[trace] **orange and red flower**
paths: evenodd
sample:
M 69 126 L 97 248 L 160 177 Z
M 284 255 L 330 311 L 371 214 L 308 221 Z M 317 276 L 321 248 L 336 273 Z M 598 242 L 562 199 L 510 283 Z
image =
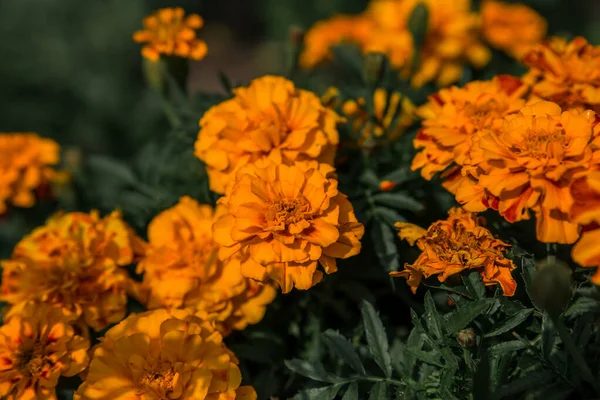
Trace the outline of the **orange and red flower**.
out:
M 572 221 L 581 225 L 583 229 L 580 239 L 575 244 L 572 249 L 572 259 L 583 267 L 600 267 L 600 249 L 598 245 L 600 242 L 600 171 L 597 169 L 586 174 L 586 175 L 576 180 L 571 186 L 571 191 L 574 201 L 570 211 L 570 217 Z M 600 286 L 600 268 L 598 268 L 590 280 Z

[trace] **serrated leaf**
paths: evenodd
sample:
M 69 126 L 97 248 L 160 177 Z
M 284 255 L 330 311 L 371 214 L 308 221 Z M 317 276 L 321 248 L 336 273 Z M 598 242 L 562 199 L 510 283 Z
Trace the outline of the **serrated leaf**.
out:
M 524 392 L 532 388 L 541 386 L 548 381 L 556 377 L 553 372 L 546 370 L 541 371 L 531 373 L 523 377 L 513 381 L 495 391 L 493 394 L 492 399 L 500 399 L 508 397 L 512 397 L 516 395 Z
M 533 313 L 534 309 L 526 309 L 518 312 L 503 322 L 495 329 L 487 333 L 483 336 L 486 338 L 497 336 L 507 332 L 511 330 L 519 325 L 523 322 Z
M 437 339 L 441 339 L 443 335 L 442 332 L 442 321 L 441 317 L 436 308 L 434 301 L 432 297 L 431 292 L 428 291 L 425 296 L 424 302 L 425 310 L 424 319 L 425 317 L 426 324 L 429 330 Z
M 482 281 L 480 274 L 477 272 L 472 272 L 465 276 L 461 277 L 466 288 L 469 294 L 475 299 L 480 299 L 485 297 L 485 286 Z
M 338 333 L 332 330 L 328 330 L 323 333 L 324 339 L 329 348 L 349 365 L 353 370 L 362 375 L 367 374 L 361 360 L 352 345 L 348 341 L 348 340 Z
M 537 309 L 541 309 L 535 303 L 533 294 L 532 289 L 532 277 L 535 270 L 535 265 L 534 261 L 525 256 L 521 256 L 521 275 L 525 284 L 525 288 L 529 298 L 532 303 Z
M 399 185 L 413 179 L 414 175 L 411 170 L 407 167 L 403 167 L 386 174 L 380 179 L 383 181 L 385 180 L 394 182 L 397 185 Z M 388 101 L 388 103 L 389 104 L 392 102 Z
M 436 366 L 441 368 L 445 366 L 444 365 L 441 360 L 441 358 L 438 353 L 432 352 L 427 352 L 422 350 L 418 350 L 404 345 L 404 352 L 411 355 L 417 359 L 425 363 Z
M 389 400 L 387 384 L 384 382 L 377 382 L 371 389 L 370 394 L 368 399 L 371 400 Z
M 302 391 L 292 398 L 294 400 L 333 400 L 336 396 L 343 384 L 336 384 L 334 385 L 317 388 L 310 389 Z
M 348 387 L 342 398 L 342 400 L 359 400 L 358 385 L 356 382 L 352 382 Z
M 406 342 L 406 346 L 416 350 L 421 350 L 423 346 L 425 340 L 419 328 L 415 326 L 412 330 Z M 403 366 L 404 372 L 407 376 L 412 376 L 416 361 L 416 357 L 414 355 L 404 352 L 399 353 L 402 358 L 400 362 Z
M 489 308 L 493 302 L 493 299 L 482 299 L 473 302 L 469 302 L 446 316 L 446 325 L 448 333 L 452 335 L 464 328 L 478 316 Z
M 363 323 L 369 349 L 376 362 L 388 378 L 391 377 L 392 372 L 391 359 L 389 352 L 389 346 L 386 332 L 381 320 L 372 304 L 366 301 L 363 301 L 362 306 L 362 315 Z
M 552 352 L 555 343 L 557 331 L 552 320 L 547 313 L 544 313 L 542 323 L 541 344 L 541 348 L 543 356 L 547 359 L 549 358 Z
M 298 374 L 309 378 L 314 380 L 323 382 L 334 383 L 339 382 L 341 378 L 338 377 L 325 371 L 321 363 L 315 361 L 313 362 L 304 360 L 296 359 L 291 360 L 285 360 L 285 364 L 287 368 Z
M 394 232 L 390 226 L 384 222 L 378 219 L 374 219 L 371 233 L 376 254 L 381 264 L 387 272 L 396 271 L 400 268 L 398 253 L 396 245 Z
M 404 193 L 400 192 L 385 192 L 383 193 L 378 193 L 373 195 L 372 198 L 375 203 L 394 208 L 401 210 L 408 210 L 414 212 L 418 212 L 423 211 L 424 207 L 422 203 Z
M 600 301 L 587 297 L 579 297 L 563 314 L 565 318 L 573 318 L 588 312 L 592 312 L 600 310 Z
M 494 345 L 489 348 L 488 351 L 491 356 L 498 356 L 509 353 L 513 353 L 520 350 L 527 348 L 527 344 L 519 340 L 513 340 L 511 341 L 505 342 Z

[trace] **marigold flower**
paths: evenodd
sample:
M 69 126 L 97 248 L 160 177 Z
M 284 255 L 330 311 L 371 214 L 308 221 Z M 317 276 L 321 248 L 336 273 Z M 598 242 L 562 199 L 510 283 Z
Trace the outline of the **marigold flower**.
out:
M 212 240 L 212 225 L 220 213 L 208 205 L 201 205 L 190 197 L 183 196 L 175 206 L 160 213 L 151 221 L 148 227 L 149 246 L 145 256 L 138 265 L 138 273 L 144 272 L 144 285 L 149 289 L 148 308 L 191 308 L 206 313 L 208 318 L 216 322 L 219 330 L 226 335 L 233 329 L 244 329 L 247 325 L 259 322 L 264 315 L 267 305 L 276 297 L 276 290 L 270 285 L 263 285 L 242 276 L 239 258 L 233 258 L 224 263 L 217 258 L 218 245 Z
M 529 50 L 535 45 L 541 42 L 544 38 L 546 34 L 547 26 L 546 20 L 533 9 L 523 4 L 511 4 L 498 1 L 488 0 L 483 3 L 481 9 L 483 33 L 485 38 L 492 46 L 509 54 L 519 59 Z
M 206 43 L 196 37 L 196 30 L 202 28 L 204 21 L 198 14 L 190 14 L 184 18 L 185 11 L 181 8 L 177 7 L 175 8 L 166 8 L 160 9 L 151 15 L 145 18 L 143 22 L 144 29 L 134 33 L 133 38 L 135 42 L 145 44 L 141 52 L 143 57 L 151 61 L 158 61 L 161 54 L 167 56 L 175 56 L 197 60 L 204 58 L 207 52 L 207 47 Z
M 87 213 L 73 212 L 75 213 L 59 213 L 50 218 L 45 225 L 36 229 L 17 244 L 10 259 L 0 262 L 3 269 L 0 299 L 18 307 L 24 302 L 34 300 L 63 307 L 81 317 L 84 322 L 95 330 L 101 330 L 109 324 L 120 321 L 125 315 L 126 309 L 127 293 L 136 295 L 135 285 L 123 267 L 132 263 L 143 250 L 143 243 L 121 218 L 120 213 L 115 212 L 101 219 L 97 212 Z
M 115 326 L 108 330 L 103 340 L 94 350 L 89 370 L 85 380 L 75 393 L 74 400 L 111 399 L 124 398 L 131 399 L 231 399 L 256 400 L 257 396 L 252 387 L 240 386 L 241 376 L 237 360 L 224 344 L 222 336 L 211 323 L 202 320 L 185 310 L 171 310 L 160 309 L 137 314 L 132 314 Z
M 579 226 L 567 216 L 574 202 L 570 187 L 574 180 L 586 174 L 592 164 L 597 164 L 600 156 L 596 143 L 600 128 L 596 114 L 591 111 L 580 112 L 576 110 L 563 111 L 557 104 L 549 102 L 539 102 L 524 108 L 517 114 L 513 114 L 506 117 L 501 128 L 480 133 L 477 143 L 473 148 L 478 148 L 477 159 L 472 163 L 486 165 L 477 179 L 479 184 L 499 199 L 498 210 L 507 221 L 513 222 L 530 218 L 529 210 L 535 212 L 537 225 L 537 239 L 543 242 L 572 243 L 579 237 Z
M 583 267 L 600 267 L 600 249 L 598 245 L 600 241 L 600 171 L 596 170 L 588 173 L 574 182 L 571 186 L 571 192 L 574 202 L 571 208 L 570 215 L 572 221 L 583 226 L 583 231 L 579 239 L 572 249 L 572 259 Z M 590 278 L 595 284 L 600 285 L 600 268 L 597 268 L 595 274 Z
M 195 155 L 207 164 L 207 168 L 211 190 L 223 194 L 227 186 L 233 183 L 236 170 L 248 163 L 267 157 L 277 161 L 283 160 L 296 161 L 315 159 L 332 165 L 335 156 L 336 146 L 339 141 L 336 125 L 341 119 L 336 113 L 322 105 L 319 98 L 311 92 L 295 88 L 294 84 L 285 78 L 273 76 L 265 76 L 252 81 L 249 87 L 234 89 L 235 97 L 219 104 L 208 110 L 200 121 L 200 130 L 195 146 Z
M 513 296 L 516 289 L 516 283 L 511 274 L 516 267 L 512 261 L 504 256 L 508 244 L 496 238 L 483 226 L 484 220 L 459 208 L 454 208 L 450 210 L 448 219 L 435 222 L 426 230 L 413 224 L 402 222 L 396 223 L 400 238 L 406 240 L 412 245 L 416 244 L 422 252 L 413 264 L 406 264 L 404 271 L 390 272 L 390 276 L 405 277 L 414 294 L 424 276 L 426 278 L 436 275 L 441 283 L 450 277 L 465 270 L 474 270 L 479 272 L 485 285 L 489 286 L 500 284 L 505 296 Z
M 578 37 L 569 42 L 561 38 L 555 37 L 542 44 L 538 45 L 524 56 L 524 62 L 531 70 L 523 77 L 532 87 L 532 93 L 543 99 L 555 102 L 563 108 L 576 108 L 581 111 L 585 109 L 591 109 L 600 113 L 600 46 L 594 46 L 590 44 L 582 37 Z
M 73 324 L 77 318 L 60 307 L 52 307 L 43 303 L 28 302 L 20 312 L 6 319 L 0 329 L 0 398 L 9 400 L 57 399 L 55 388 L 60 376 L 72 377 L 86 368 L 89 362 L 87 353 L 90 343 L 76 328 Z
M 360 252 L 360 240 L 364 233 L 364 226 L 357 221 L 351 204 L 337 188 L 337 181 L 332 177 L 334 170 L 331 166 L 314 162 L 297 162 L 292 165 L 278 164 L 268 159 L 255 164 L 250 164 L 240 170 L 235 183 L 219 202 L 225 207 L 226 213 L 213 224 L 213 238 L 220 245 L 219 258 L 224 261 L 235 255 L 241 257 L 242 275 L 260 281 L 265 281 L 269 278 L 280 285 L 285 294 L 295 287 L 299 289 L 308 289 L 320 281 L 323 275 L 316 267 L 319 262 L 328 274 L 337 271 L 336 258 L 347 258 Z
M 35 196 L 33 192 L 36 188 L 49 183 L 55 174 L 54 166 L 59 163 L 59 145 L 53 140 L 40 137 L 33 133 L 0 133 L 0 214 L 5 212 L 8 204 L 20 207 L 32 207 L 35 202 Z

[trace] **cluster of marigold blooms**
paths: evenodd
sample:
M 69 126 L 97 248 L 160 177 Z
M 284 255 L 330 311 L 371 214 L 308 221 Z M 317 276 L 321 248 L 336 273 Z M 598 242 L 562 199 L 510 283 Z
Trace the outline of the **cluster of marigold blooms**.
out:
M 343 120 L 313 93 L 299 89 L 282 77 L 266 76 L 234 91 L 234 97 L 211 108 L 202 118 L 194 153 L 206 163 L 211 189 L 222 196 L 215 209 L 184 195 L 176 205 L 158 214 L 147 227 L 147 242 L 137 235 L 117 211 L 103 217 L 97 211 L 58 213 L 17 243 L 10 258 L 0 262 L 2 273 L 0 300 L 7 303 L 0 332 L 0 396 L 4 399 L 55 399 L 59 377 L 79 375 L 84 381 L 75 393 L 75 399 L 123 398 L 142 399 L 257 399 L 253 387 L 242 386 L 237 357 L 223 344 L 223 337 L 263 319 L 267 305 L 275 299 L 278 285 L 284 293 L 297 289 L 309 289 L 327 274 L 337 271 L 336 259 L 359 254 L 364 230 L 345 195 L 339 192 L 333 163 L 339 139 L 336 124 Z M 51 178 L 60 155 L 57 143 L 28 134 L 0 134 L 0 147 L 8 158 L 2 158 L 2 199 L 17 205 L 33 205 L 31 200 L 23 201 L 42 180 Z M 185 42 L 196 41 L 185 29 L 199 26 L 197 16 L 184 17 L 181 9 L 162 9 L 143 21 L 148 33 L 136 33 L 134 39 L 148 38 L 149 44 L 141 50 L 143 56 L 153 61 L 161 54 L 196 58 L 196 54 L 183 51 Z M 128 296 L 145 305 L 150 311 L 126 316 Z M 90 348 L 90 330 L 98 332 L 107 329 L 99 344 Z M 128 274 L 130 265 L 143 276 L 141 282 Z M 12 145 L 1 146 L 4 139 Z
M 460 80 L 464 64 L 470 64 L 477 68 L 485 66 L 491 58 L 491 52 L 484 42 L 519 59 L 534 45 L 540 42 L 546 36 L 546 21 L 535 10 L 520 4 L 512 4 L 489 0 L 484 0 L 479 12 L 472 11 L 472 0 L 371 0 L 367 9 L 358 15 L 338 15 L 315 24 L 305 35 L 304 48 L 299 60 L 302 67 L 310 69 L 331 58 L 331 47 L 345 43 L 357 45 L 364 53 L 375 52 L 386 54 L 391 65 L 406 76 L 410 75 L 414 86 L 419 87 L 428 82 L 434 81 L 443 87 Z M 416 43 L 410 28 L 412 13 L 420 3 L 428 9 L 427 27 L 422 43 Z M 418 51 L 418 61 L 414 69 L 414 57 Z

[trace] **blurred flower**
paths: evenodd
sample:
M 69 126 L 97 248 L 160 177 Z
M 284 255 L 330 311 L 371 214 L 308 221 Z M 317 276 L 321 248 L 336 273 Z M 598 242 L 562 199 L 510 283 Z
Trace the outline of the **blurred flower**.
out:
M 151 61 L 159 61 L 160 55 L 175 56 L 197 60 L 204 58 L 207 52 L 207 46 L 205 42 L 196 38 L 196 30 L 201 29 L 204 23 L 202 18 L 196 14 L 190 14 L 184 18 L 185 12 L 181 7 L 159 9 L 153 14 L 145 18 L 143 22 L 144 29 L 134 33 L 133 40 L 138 43 L 143 43 L 142 54 L 145 58 Z
M 219 202 L 227 211 L 213 226 L 213 239 L 222 246 L 219 250 L 219 258 L 224 261 L 235 255 L 241 257 L 243 275 L 263 282 L 269 278 L 280 285 L 285 294 L 295 287 L 299 289 L 309 289 L 322 279 L 322 272 L 316 270 L 319 262 L 327 274 L 337 271 L 336 258 L 346 258 L 359 253 L 361 245 L 360 240 L 364 233 L 364 226 L 357 221 L 351 204 L 345 196 L 337 190 L 337 180 L 332 177 L 334 170 L 330 165 L 313 162 L 297 162 L 290 166 L 269 160 L 253 163 L 240 170 L 235 183 Z
M 336 146 L 339 140 L 336 125 L 341 119 L 336 113 L 322 105 L 319 98 L 311 92 L 294 88 L 293 82 L 281 77 L 265 76 L 252 81 L 249 87 L 234 89 L 235 97 L 213 107 L 206 112 L 200 122 L 200 130 L 195 146 L 195 155 L 207 164 L 211 190 L 221 194 L 225 192 L 227 186 L 233 183 L 236 170 L 248 163 L 265 158 L 269 158 L 279 162 L 283 159 L 292 161 L 309 160 L 313 159 L 332 164 L 335 156 Z
M 591 45 L 582 37 L 578 37 L 569 42 L 562 38 L 554 37 L 545 43 L 537 46 L 524 56 L 524 62 L 531 70 L 523 77 L 532 87 L 532 93 L 545 100 L 552 101 L 560 105 L 563 109 L 576 108 L 581 111 L 585 109 L 591 109 L 600 113 L 600 47 Z
M 151 221 L 148 227 L 149 246 L 146 255 L 138 265 L 138 273 L 144 272 L 144 285 L 149 291 L 148 308 L 184 308 L 189 307 L 206 314 L 207 318 L 216 322 L 219 330 L 226 335 L 233 329 L 244 329 L 247 325 L 259 322 L 264 315 L 267 305 L 275 298 L 276 292 L 272 286 L 260 284 L 242 276 L 239 258 L 232 258 L 224 263 L 217 258 L 218 245 L 212 239 L 212 224 L 220 213 L 208 205 L 201 205 L 191 198 L 184 195 L 175 206 L 160 213 Z
M 75 393 L 74 400 L 111 399 L 231 399 L 256 400 L 257 396 L 252 387 L 240 386 L 241 376 L 237 359 L 225 346 L 221 334 L 216 331 L 211 323 L 204 321 L 184 310 L 171 310 L 160 309 L 132 315 L 107 331 L 101 343 L 95 348 L 87 377 Z
M 492 46 L 505 52 L 518 59 L 522 58 L 524 54 L 534 46 L 542 41 L 546 35 L 547 25 L 546 20 L 533 9 L 523 4 L 511 4 L 498 1 L 488 0 L 483 3 L 481 9 L 483 33 L 485 38 Z
M 426 230 L 412 224 L 403 222 L 396 223 L 400 238 L 406 240 L 412 245 L 416 244 L 422 252 L 414 263 L 405 265 L 405 270 L 397 272 L 390 272 L 391 276 L 407 278 L 407 282 L 414 294 L 423 277 L 427 278 L 436 274 L 440 282 L 444 282 L 451 276 L 460 273 L 465 270 L 475 270 L 479 272 L 485 285 L 489 286 L 500 284 L 505 296 L 512 296 L 516 289 L 516 283 L 511 274 L 516 267 L 513 262 L 504 256 L 508 244 L 494 237 L 489 230 L 483 227 L 483 219 L 479 218 L 474 215 L 459 208 L 454 208 L 449 211 L 449 217 L 445 220 L 441 220 L 434 223 Z
M 52 307 L 43 303 L 28 302 L 20 312 L 8 318 L 0 328 L 0 396 L 5 400 L 48 399 L 56 399 L 56 388 L 60 376 L 72 377 L 86 368 L 89 362 L 87 351 L 90 345 L 89 340 L 79 333 L 73 324 L 77 317 L 60 307 Z
M 34 190 L 42 186 L 48 185 L 56 173 L 54 166 L 58 164 L 60 147 L 54 140 L 42 138 L 33 133 L 0 133 L 0 214 L 5 212 L 8 204 L 20 207 L 32 207 L 35 202 Z
M 396 183 L 392 181 L 386 180 L 382 181 L 381 180 L 379 187 L 381 191 L 391 191 L 396 185 Z
M 574 222 L 583 226 L 583 231 L 579 240 L 572 248 L 572 257 L 575 262 L 584 267 L 600 267 L 600 248 L 597 243 L 600 243 L 600 171 L 596 170 L 588 173 L 573 183 L 571 187 L 571 192 L 574 202 L 571 208 L 570 216 Z M 595 284 L 600 285 L 600 268 L 597 268 L 595 274 L 590 278 Z
M 600 157 L 597 146 L 592 144 L 600 132 L 600 126 L 596 114 L 591 111 L 580 112 L 575 110 L 563 111 L 556 103 L 546 102 L 539 102 L 524 108 L 517 114 L 506 116 L 501 128 L 488 130 L 480 133 L 471 156 L 474 165 L 482 165 L 477 183 L 499 199 L 498 210 L 507 221 L 514 222 L 530 218 L 529 210 L 536 212 L 537 238 L 541 242 L 572 243 L 579 237 L 579 226 L 569 218 L 569 213 L 574 201 L 570 191 L 570 185 L 579 177 L 585 175 L 593 164 L 597 164 Z
M 143 250 L 143 243 L 123 220 L 117 211 L 101 219 L 97 212 L 87 213 L 58 213 L 50 218 L 45 225 L 36 229 L 30 234 L 24 237 L 15 247 L 11 259 L 0 262 L 3 269 L 0 299 L 11 304 L 13 309 L 18 309 L 29 299 L 60 306 L 82 318 L 85 323 L 97 331 L 112 323 L 120 321 L 126 314 L 127 293 L 136 296 L 136 287 L 125 269 L 120 267 L 130 265 Z

